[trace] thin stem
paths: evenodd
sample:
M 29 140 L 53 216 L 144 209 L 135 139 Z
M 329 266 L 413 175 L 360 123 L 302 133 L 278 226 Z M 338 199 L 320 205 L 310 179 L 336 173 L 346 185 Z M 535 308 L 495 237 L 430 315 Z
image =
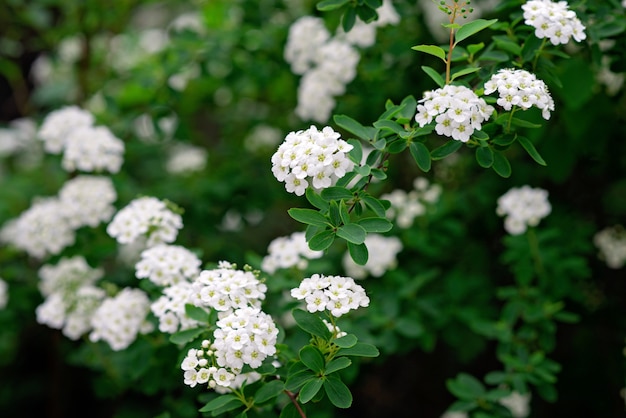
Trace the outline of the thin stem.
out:
M 507 121 L 506 133 L 510 133 L 513 116 L 514 112 L 517 110 L 517 106 L 513 106 L 509 116 L 508 123 Z
M 451 71 L 451 62 L 452 54 L 454 47 L 454 29 L 450 27 L 449 47 L 448 56 L 446 62 L 446 78 L 445 83 L 446 85 L 450 83 Z M 453 12 L 451 20 L 450 18 L 450 23 L 454 23 L 454 17 L 455 13 Z
M 292 392 L 287 390 L 283 391 L 287 394 L 291 401 L 293 403 L 299 414 L 302 418 L 306 418 L 306 415 L 302 409 L 296 398 L 296 395 Z

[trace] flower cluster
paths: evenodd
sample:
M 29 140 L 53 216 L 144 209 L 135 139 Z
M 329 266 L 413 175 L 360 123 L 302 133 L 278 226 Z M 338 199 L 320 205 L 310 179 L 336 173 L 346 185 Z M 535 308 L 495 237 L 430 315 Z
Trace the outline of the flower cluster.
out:
M 148 237 L 146 246 L 151 247 L 161 243 L 168 243 L 174 241 L 183 225 L 181 216 L 169 209 L 165 202 L 153 197 L 142 197 L 134 200 L 116 214 L 107 228 L 107 233 L 121 244 L 126 244 L 134 242 L 139 237 L 145 235 Z
M 379 234 L 369 233 L 364 242 L 368 250 L 369 256 L 365 265 L 358 265 L 352 259 L 349 253 L 345 253 L 343 259 L 343 265 L 345 270 L 348 275 L 357 279 L 362 279 L 370 275 L 376 277 L 380 277 L 388 270 L 396 267 L 397 263 L 396 255 L 404 248 L 399 238 L 395 237 L 387 237 Z
M 185 305 L 191 301 L 191 296 L 194 290 L 190 282 L 182 281 L 162 289 L 163 295 L 151 304 L 151 310 L 159 321 L 159 331 L 172 334 L 180 330 L 192 328 L 198 326 L 199 322 L 186 316 Z
M 271 158 L 272 166 L 272 172 L 279 182 L 285 182 L 286 190 L 299 196 L 303 195 L 311 182 L 314 189 L 318 190 L 330 187 L 340 178 L 353 169 L 354 163 L 348 158 L 347 153 L 354 147 L 340 138 L 340 134 L 336 132 L 330 127 L 325 127 L 320 131 L 314 126 L 309 127 L 306 131 L 290 132 Z
M 333 334 L 335 338 L 340 338 L 347 335 L 347 332 L 341 331 L 341 330 L 338 326 L 334 325 L 325 319 L 321 319 L 326 326 L 329 331 Z
M 391 220 L 395 220 L 396 225 L 401 228 L 409 228 L 417 217 L 426 214 L 428 207 L 437 203 L 441 194 L 441 186 L 437 184 L 430 184 L 428 180 L 422 176 L 414 180 L 413 184 L 414 188 L 408 192 L 401 189 L 396 189 L 390 193 L 381 195 L 381 199 L 390 201 L 390 206 L 385 215 Z
M 306 240 L 304 232 L 297 232 L 288 236 L 275 238 L 268 246 L 268 255 L 263 258 L 261 266 L 262 270 L 272 274 L 278 269 L 286 269 L 294 266 L 303 271 L 308 266 L 308 260 L 319 258 L 323 255 L 323 251 L 314 251 L 310 249 Z
M 182 143 L 179 143 L 173 147 L 165 167 L 167 172 L 171 174 L 182 175 L 186 175 L 195 172 L 201 171 L 206 167 L 208 155 L 206 149 L 200 147 Z
M 102 222 L 109 221 L 115 211 L 113 204 L 117 198 L 117 195 L 112 182 L 109 177 L 103 177 L 88 175 L 80 175 L 67 181 L 61 189 L 58 194 L 60 200 L 64 206 L 65 216 L 72 228 L 78 228 L 84 226 L 95 227 Z
M 626 262 L 626 232 L 620 224 L 615 226 L 605 228 L 594 235 L 593 241 L 600 251 L 600 256 L 610 268 L 617 269 L 622 268 Z
M 105 340 L 114 351 L 122 350 L 128 347 L 136 338 L 138 333 L 147 333 L 152 331 L 153 325 L 146 320 L 146 318 L 150 310 L 150 301 L 146 293 L 139 289 L 125 288 L 114 297 L 105 299 L 93 314 L 91 324 L 93 329 L 89 336 L 90 340 L 94 342 L 101 340 Z
M 504 226 L 507 232 L 512 235 L 519 235 L 525 232 L 529 226 L 536 226 L 545 217 L 551 213 L 551 206 L 548 200 L 548 191 L 538 188 L 532 188 L 526 185 L 520 188 L 512 188 L 498 199 L 496 213 L 500 216 L 506 216 Z
M 550 118 L 550 111 L 554 111 L 554 102 L 545 83 L 541 80 L 537 79 L 535 75 L 524 70 L 506 69 L 502 69 L 495 74 L 485 84 L 485 94 L 490 94 L 497 91 L 499 96 L 497 103 L 509 112 L 514 106 L 526 110 L 533 106 L 541 109 L 543 118 L 547 120 Z
M 9 293 L 8 292 L 8 286 L 5 280 L 0 279 L 0 310 L 5 308 L 8 302 Z
M 46 152 L 53 154 L 59 154 L 65 149 L 67 137 L 75 129 L 85 126 L 92 126 L 94 119 L 93 115 L 87 111 L 83 110 L 76 106 L 69 106 L 53 111 L 47 115 L 39 129 L 37 136 L 44 142 L 44 148 Z
M 250 306 L 258 308 L 265 297 L 266 285 L 260 281 L 254 272 L 237 270 L 235 265 L 225 262 L 221 262 L 216 269 L 202 271 L 192 284 L 193 292 L 191 301 L 195 306 L 212 308 L 223 314 L 228 314 L 234 310 Z
M 197 276 L 200 270 L 201 261 L 195 254 L 183 247 L 174 245 L 159 244 L 153 247 L 148 248 L 141 253 L 141 259 L 136 265 L 136 277 L 140 279 L 147 278 L 154 283 L 160 286 L 167 286 L 175 284 L 185 280 L 189 280 Z
M 484 99 L 480 98 L 470 89 L 464 86 L 446 85 L 445 87 L 432 91 L 424 92 L 424 98 L 420 100 L 417 106 L 417 112 L 415 119 L 421 127 L 435 120 L 436 124 L 435 129 L 439 135 L 447 136 L 466 143 L 475 130 L 480 130 L 484 121 L 488 120 L 495 109 L 491 106 L 487 105 Z
M 318 274 L 314 274 L 309 278 L 305 278 L 301 283 L 299 287 L 291 290 L 291 296 L 296 299 L 305 301 L 307 310 L 312 313 L 320 311 L 327 311 L 333 316 L 338 318 L 349 311 L 368 306 L 370 301 L 363 288 L 359 285 L 351 277 L 333 276 L 326 276 Z
M 555 2 L 548 0 L 529 0 L 522 6 L 525 23 L 535 28 L 535 36 L 540 39 L 547 38 L 553 45 L 566 44 L 573 37 L 578 43 L 586 38 L 585 27 L 577 17 L 575 12 L 570 10 L 567 1 L 561 1 Z

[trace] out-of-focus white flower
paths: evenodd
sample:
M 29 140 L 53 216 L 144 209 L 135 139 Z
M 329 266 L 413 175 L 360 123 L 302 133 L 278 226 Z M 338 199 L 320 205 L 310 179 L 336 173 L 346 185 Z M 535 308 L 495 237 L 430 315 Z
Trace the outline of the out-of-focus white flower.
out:
M 529 226 L 533 227 L 538 225 L 541 219 L 549 215 L 551 211 L 551 206 L 548 200 L 548 191 L 538 188 L 532 188 L 526 185 L 519 188 L 513 188 L 499 198 L 496 213 L 500 216 L 505 216 L 504 226 L 508 233 L 512 235 L 519 235 L 524 233 Z
M 263 271 L 273 274 L 278 269 L 283 269 L 293 267 L 303 270 L 308 266 L 308 260 L 319 258 L 323 255 L 323 251 L 314 251 L 310 249 L 306 241 L 304 232 L 296 232 L 289 236 L 276 238 L 268 245 L 268 255 L 263 258 L 261 267 Z
M 380 277 L 387 271 L 396 267 L 397 263 L 397 255 L 403 248 L 402 243 L 398 237 L 386 237 L 379 234 L 369 233 L 364 242 L 368 250 L 368 259 L 365 265 L 358 265 L 352 259 L 349 253 L 345 253 L 343 259 L 343 265 L 345 270 L 348 275 L 357 279 L 362 279 L 370 275 L 376 277 Z
M 595 234 L 593 240 L 594 244 L 598 247 L 600 258 L 604 260 L 608 267 L 615 269 L 622 268 L 626 262 L 626 232 L 621 225 L 617 225 L 605 228 Z
M 185 175 L 195 172 L 201 171 L 206 167 L 208 156 L 207 150 L 201 147 L 191 145 L 182 143 L 177 143 L 171 150 L 166 165 L 166 172 L 173 174 Z

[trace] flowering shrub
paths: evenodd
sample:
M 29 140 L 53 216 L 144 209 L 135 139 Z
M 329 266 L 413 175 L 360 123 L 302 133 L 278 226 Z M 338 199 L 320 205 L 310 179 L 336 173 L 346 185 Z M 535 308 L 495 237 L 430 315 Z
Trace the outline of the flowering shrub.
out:
M 6 416 L 85 416 L 184 417 L 207 416 L 244 417 L 418 416 L 439 417 L 614 416 L 623 411 L 623 325 L 626 190 L 623 131 L 626 12 L 618 0 L 557 1 L 545 0 L 408 1 L 404 0 L 214 0 L 181 5 L 173 1 L 102 4 L 50 1 L 44 3 L 12 1 L 0 17 L 8 31 L 0 36 L 0 243 L 0 375 L 14 383 L 0 388 L 0 408 Z M 595 367 L 579 367 L 593 358 Z

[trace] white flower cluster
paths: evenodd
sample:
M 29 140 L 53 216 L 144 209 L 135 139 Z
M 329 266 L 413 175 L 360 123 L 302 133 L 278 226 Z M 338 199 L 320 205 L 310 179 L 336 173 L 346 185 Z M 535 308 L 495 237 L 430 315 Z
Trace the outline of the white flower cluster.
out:
M 349 253 L 345 253 L 343 259 L 343 266 L 347 274 L 352 277 L 357 279 L 361 279 L 365 278 L 369 275 L 376 277 L 380 277 L 387 271 L 396 267 L 397 263 L 396 255 L 403 249 L 402 243 L 398 237 L 387 237 L 379 234 L 369 233 L 364 242 L 368 250 L 369 256 L 365 265 L 358 265 L 352 259 Z
M 141 259 L 136 265 L 136 277 L 140 279 L 147 278 L 154 283 L 160 286 L 167 286 L 191 279 L 198 275 L 200 271 L 201 260 L 193 253 L 182 246 L 160 244 L 153 247 L 148 248 L 141 253 Z
M 8 290 L 8 286 L 7 282 L 2 279 L 0 279 L 0 310 L 5 308 L 8 302 L 9 295 Z
M 305 278 L 301 283 L 299 287 L 291 290 L 291 296 L 296 299 L 305 301 L 307 310 L 312 313 L 320 311 L 327 311 L 335 317 L 339 317 L 351 310 L 369 306 L 370 301 L 363 288 L 359 285 L 351 277 L 333 276 L 326 276 L 318 274 L 314 274 L 309 278 Z
M 266 272 L 272 274 L 279 269 L 284 269 L 292 267 L 296 267 L 300 270 L 304 270 L 308 264 L 308 260 L 319 258 L 323 255 L 323 251 L 314 251 L 310 249 L 306 241 L 305 232 L 297 232 L 288 236 L 275 238 L 268 246 L 268 255 L 262 259 L 261 269 Z
M 514 391 L 507 396 L 499 400 L 499 403 L 504 406 L 510 411 L 513 418 L 527 418 L 530 413 L 530 409 L 531 393 L 522 394 L 518 392 Z
M 381 199 L 388 200 L 391 204 L 386 213 L 387 218 L 395 222 L 398 227 L 405 229 L 411 227 L 415 219 L 426 214 L 429 207 L 437 203 L 441 194 L 441 186 L 437 184 L 431 184 L 425 177 L 419 177 L 414 180 L 413 184 L 414 188 L 408 193 L 401 189 L 394 190 L 390 193 L 381 195 Z
M 570 10 L 567 1 L 561 1 L 555 2 L 548 0 L 528 0 L 522 7 L 525 24 L 535 27 L 535 36 L 540 39 L 547 38 L 553 45 L 566 44 L 573 37 L 578 43 L 586 38 L 585 27 L 577 17 L 575 12 Z
M 196 172 L 201 171 L 206 167 L 208 155 L 207 150 L 201 147 L 180 143 L 173 147 L 166 163 L 166 171 L 171 174 L 180 175 L 187 175 Z
M 272 172 L 278 181 L 285 182 L 286 190 L 299 196 L 303 195 L 310 182 L 315 190 L 327 188 L 335 184 L 337 180 L 353 169 L 354 164 L 346 154 L 354 147 L 340 138 L 340 134 L 336 132 L 330 127 L 325 127 L 320 131 L 314 126 L 304 131 L 290 132 L 271 158 L 272 166 Z
M 545 217 L 551 213 L 551 206 L 548 200 L 548 191 L 538 188 L 532 188 L 526 185 L 519 188 L 513 188 L 508 191 L 498 199 L 496 213 L 500 216 L 506 216 L 504 226 L 507 232 L 512 235 L 519 235 L 524 233 L 529 226 L 534 227 Z
M 620 225 L 617 225 L 605 228 L 594 235 L 593 241 L 600 251 L 600 256 L 610 268 L 617 269 L 622 268 L 626 262 L 626 230 Z
M 337 326 L 332 324 L 328 321 L 326 319 L 322 319 L 323 323 L 325 324 L 327 328 L 335 337 L 336 338 L 340 338 L 347 335 L 347 332 L 341 331 L 341 329 Z
M 124 143 L 112 134 L 108 128 L 101 126 L 93 126 L 94 118 L 90 113 L 75 106 L 69 106 L 50 113 L 44 120 L 38 132 L 38 137 L 44 141 L 44 148 L 48 153 L 57 154 L 63 152 L 62 167 L 68 171 L 80 170 L 85 172 L 100 171 L 107 171 L 114 173 L 119 171 L 123 161 Z
M 71 227 L 75 229 L 84 226 L 96 227 L 102 222 L 109 221 L 113 215 L 115 211 L 113 204 L 117 198 L 117 195 L 112 182 L 110 178 L 106 177 L 87 175 L 80 175 L 67 181 L 60 190 L 58 195 L 61 202 L 64 205 L 65 215 Z
M 172 334 L 180 330 L 193 328 L 199 325 L 199 322 L 186 316 L 185 305 L 190 302 L 194 290 L 190 282 L 182 281 L 162 289 L 163 295 L 151 304 L 151 309 L 159 321 L 159 331 Z
M 488 120 L 495 109 L 486 103 L 484 99 L 480 98 L 470 89 L 464 86 L 448 85 L 442 88 L 424 93 L 424 98 L 420 100 L 417 106 L 417 112 L 415 119 L 421 127 L 435 120 L 436 124 L 435 129 L 437 134 L 453 138 L 462 142 L 467 142 L 475 130 L 480 130 L 484 121 Z
M 249 151 L 255 153 L 267 149 L 273 149 L 280 143 L 282 135 L 281 131 L 277 128 L 267 125 L 256 125 L 246 137 L 244 140 L 244 147 Z
M 46 299 L 36 310 L 36 318 L 39 323 L 47 325 L 52 328 L 61 329 L 64 335 L 71 339 L 76 340 L 91 329 L 91 321 L 93 314 L 105 296 L 105 292 L 101 289 L 94 286 L 95 282 L 102 277 L 103 273 L 102 269 L 92 269 L 81 255 L 70 258 L 62 258 L 56 266 L 50 265 L 43 265 L 39 271 L 40 280 L 39 287 L 40 291 Z
M 150 301 L 146 293 L 139 289 L 134 288 L 125 288 L 114 297 L 105 299 L 95 312 L 92 318 L 91 324 L 93 329 L 89 336 L 92 343 L 103 339 L 115 351 L 123 350 L 129 346 L 136 338 L 138 333 L 147 333 L 152 331 L 153 327 L 151 323 L 145 320 L 150 310 Z
M 221 262 L 216 269 L 202 271 L 192 284 L 193 290 L 191 303 L 199 307 L 208 307 L 214 309 L 224 315 L 229 313 L 236 309 L 240 309 L 249 306 L 259 308 L 267 290 L 266 285 L 251 271 L 237 270 L 235 265 L 225 262 Z
M 496 91 L 500 94 L 497 103 L 509 112 L 515 106 L 526 110 L 533 106 L 541 109 L 543 118 L 547 120 L 550 118 L 550 111 L 554 111 L 554 102 L 545 83 L 534 75 L 525 70 L 507 69 L 501 69 L 486 82 L 484 93 L 488 95 Z
M 107 233 L 121 244 L 128 244 L 133 242 L 138 238 L 145 235 L 148 237 L 146 245 L 150 247 L 163 243 L 169 243 L 174 241 L 183 225 L 181 216 L 169 209 L 166 203 L 154 197 L 142 197 L 132 201 L 117 213 L 107 228 Z

